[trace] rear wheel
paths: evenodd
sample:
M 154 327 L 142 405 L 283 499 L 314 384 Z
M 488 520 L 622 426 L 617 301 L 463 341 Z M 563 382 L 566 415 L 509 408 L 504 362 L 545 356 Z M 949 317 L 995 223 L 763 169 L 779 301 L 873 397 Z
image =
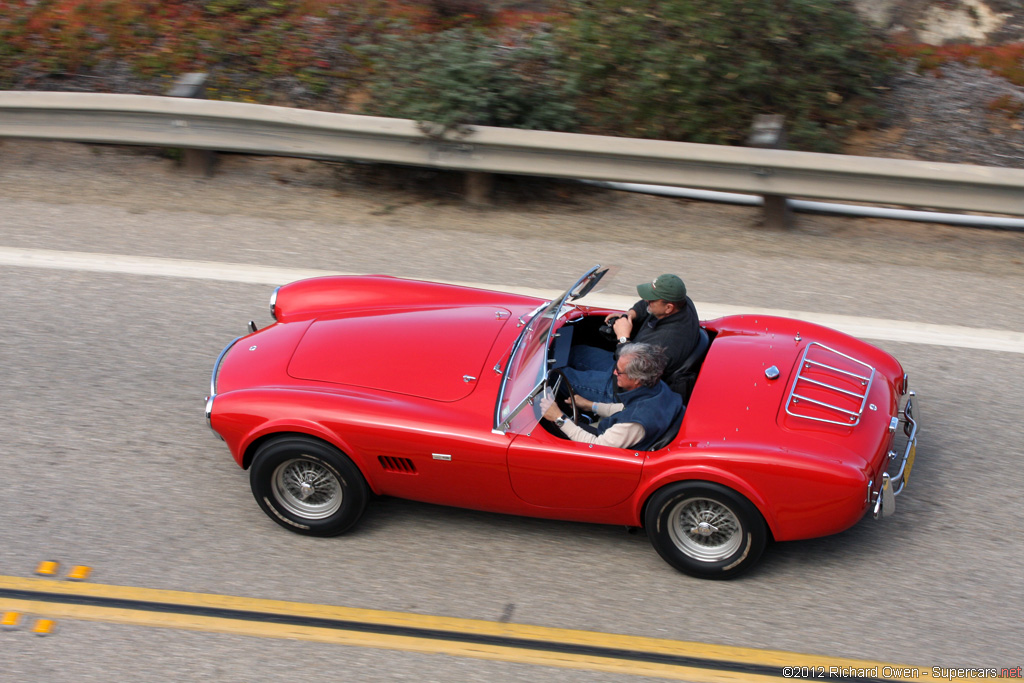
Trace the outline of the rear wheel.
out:
M 755 564 L 766 545 L 767 533 L 765 522 L 756 507 L 745 498 L 729 488 L 708 482 L 680 482 L 663 487 L 652 496 L 645 514 L 645 525 L 652 544 L 664 560 L 681 571 L 699 578 L 724 579 L 740 575 Z
M 368 488 L 358 468 L 342 452 L 321 440 L 299 435 L 291 435 L 276 438 L 261 445 L 254 456 L 250 471 L 250 483 L 253 494 L 260 506 L 268 516 L 283 527 L 298 533 L 316 536 L 331 536 L 341 534 L 353 526 L 362 516 L 368 497 Z

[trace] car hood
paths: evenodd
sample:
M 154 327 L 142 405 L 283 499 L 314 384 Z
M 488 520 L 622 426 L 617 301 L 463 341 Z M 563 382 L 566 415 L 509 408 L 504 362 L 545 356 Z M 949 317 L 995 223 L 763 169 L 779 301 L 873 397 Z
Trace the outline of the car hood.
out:
M 298 343 L 287 369 L 288 374 L 295 379 L 323 382 L 391 392 L 446 402 L 457 401 L 469 395 L 475 387 L 494 342 L 511 315 L 508 309 L 492 306 L 472 306 L 453 309 L 388 309 L 357 312 L 315 319 Z

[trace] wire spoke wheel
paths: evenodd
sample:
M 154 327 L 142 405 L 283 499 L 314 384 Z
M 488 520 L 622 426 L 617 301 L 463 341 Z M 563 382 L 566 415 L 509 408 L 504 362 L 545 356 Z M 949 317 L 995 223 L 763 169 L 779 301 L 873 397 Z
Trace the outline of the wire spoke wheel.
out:
M 343 500 L 342 488 L 335 474 L 321 462 L 299 457 L 282 462 L 274 471 L 271 481 L 271 489 L 275 499 L 288 511 L 304 519 L 317 520 L 327 518 L 339 510 Z
M 709 562 L 721 561 L 729 557 L 739 549 L 743 537 L 741 524 L 733 511 L 722 503 L 708 498 L 691 498 L 679 502 L 669 513 L 669 534 L 673 541 L 683 552 L 700 561 Z
M 756 563 L 767 543 L 769 532 L 761 513 L 748 499 L 730 488 L 712 482 L 700 481 L 684 481 L 666 485 L 653 494 L 645 509 L 645 526 L 653 546 L 666 561 L 678 570 L 699 578 L 712 579 L 731 579 L 747 571 Z
M 333 445 L 319 439 L 304 435 L 288 434 L 268 439 L 256 450 L 250 466 L 250 484 L 254 498 L 271 520 L 295 533 L 322 537 L 339 535 L 350 529 L 362 517 L 369 495 L 369 489 L 361 472 L 351 459 Z

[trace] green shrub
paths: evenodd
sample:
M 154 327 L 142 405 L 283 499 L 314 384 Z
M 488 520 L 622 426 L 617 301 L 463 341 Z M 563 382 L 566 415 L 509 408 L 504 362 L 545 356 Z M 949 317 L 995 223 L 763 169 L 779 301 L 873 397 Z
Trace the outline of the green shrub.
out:
M 575 93 L 561 69 L 562 60 L 550 36 L 543 32 L 520 36 L 505 44 L 477 30 L 450 29 L 439 33 L 392 35 L 368 50 L 371 56 L 374 73 L 367 113 L 383 116 L 414 119 L 445 131 L 468 125 L 485 125 L 528 129 L 567 130 L 576 125 Z
M 594 132 L 640 137 L 723 144 L 743 142 L 755 114 L 781 114 L 786 116 L 791 147 L 832 152 L 845 133 L 876 115 L 870 104 L 885 70 L 875 38 L 869 36 L 847 0 L 571 0 L 572 18 L 563 36 L 570 67 L 581 87 Z

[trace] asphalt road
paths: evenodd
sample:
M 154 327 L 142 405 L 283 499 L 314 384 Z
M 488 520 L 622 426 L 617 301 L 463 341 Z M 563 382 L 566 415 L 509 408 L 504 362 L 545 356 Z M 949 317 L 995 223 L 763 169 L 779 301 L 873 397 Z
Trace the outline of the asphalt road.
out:
M 267 519 L 250 496 L 247 478 L 204 424 L 202 409 L 214 357 L 251 319 L 266 324 L 270 286 L 179 277 L 4 266 L 0 270 L 5 319 L 0 331 L 1 399 L 6 418 L 0 426 L 0 576 L 30 576 L 41 559 L 91 566 L 89 582 L 241 596 L 597 631 L 933 667 L 1017 667 L 1022 661 L 1024 586 L 1021 507 L 1024 368 L 1021 354 L 879 341 L 902 361 L 924 403 L 922 440 L 911 481 L 895 515 L 879 523 L 869 518 L 837 537 L 774 545 L 751 575 L 733 582 L 704 582 L 676 573 L 658 557 L 644 537 L 615 528 L 492 515 L 386 499 L 373 502 L 358 529 L 342 538 L 311 539 L 288 533 Z M 229 169 L 208 183 L 176 177 L 160 160 L 131 156 L 119 167 L 113 154 L 40 152 L 0 154 L 0 246 L 401 275 L 558 289 L 595 261 L 622 265 L 611 292 L 629 296 L 635 283 L 662 272 L 680 272 L 696 301 L 1024 332 L 1024 236 L 806 217 L 792 234 L 763 234 L 752 210 L 649 199 L 537 201 L 480 212 L 449 201 L 401 203 L 400 191 L 294 180 L 314 172 Z M 294 678 L 380 681 L 639 680 L 632 676 L 392 650 L 64 619 L 47 639 L 20 630 L 0 631 L 0 679 L 49 681 L 164 680 L 268 681 Z M 689 224 L 681 236 L 669 231 L 673 222 Z

